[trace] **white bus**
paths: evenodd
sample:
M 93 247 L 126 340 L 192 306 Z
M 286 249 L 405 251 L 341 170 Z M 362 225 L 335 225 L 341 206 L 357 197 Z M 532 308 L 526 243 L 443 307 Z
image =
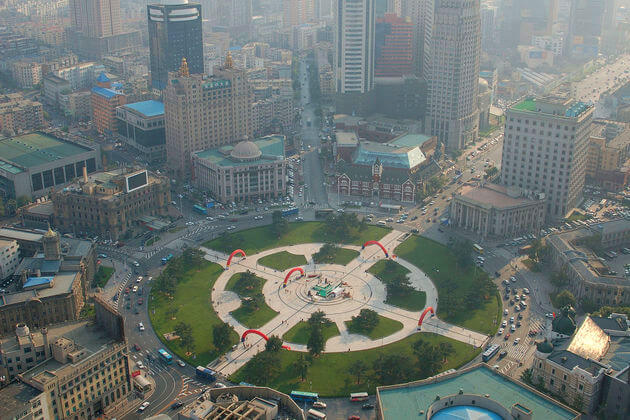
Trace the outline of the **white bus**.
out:
M 356 393 L 351 393 L 350 396 L 350 401 L 354 402 L 367 401 L 369 397 L 367 392 L 360 392 Z
M 481 254 L 483 254 L 484 251 L 482 247 L 478 244 L 473 244 L 473 250 L 478 253 Z
M 324 420 L 327 418 L 326 414 L 321 412 L 314 409 L 309 409 L 307 413 L 307 418 L 310 419 Z

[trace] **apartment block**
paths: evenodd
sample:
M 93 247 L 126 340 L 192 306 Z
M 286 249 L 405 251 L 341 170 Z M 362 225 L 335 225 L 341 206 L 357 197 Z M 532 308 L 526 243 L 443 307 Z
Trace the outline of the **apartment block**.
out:
M 43 111 L 42 103 L 24 98 L 21 94 L 14 93 L 0 96 L 0 131 L 6 130 L 12 133 L 16 133 L 24 131 L 30 131 L 42 128 L 44 124 Z
M 16 241 L 0 240 L 0 279 L 4 279 L 14 274 L 15 271 L 19 263 L 19 246 Z

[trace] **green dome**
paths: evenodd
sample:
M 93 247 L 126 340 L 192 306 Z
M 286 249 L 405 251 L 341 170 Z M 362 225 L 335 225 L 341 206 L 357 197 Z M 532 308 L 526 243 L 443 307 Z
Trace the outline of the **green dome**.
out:
M 545 339 L 546 340 L 537 343 L 536 346 L 538 351 L 542 353 L 551 353 L 553 350 L 553 345 Z
M 576 326 L 575 321 L 569 317 L 565 316 L 557 316 L 552 323 L 552 330 L 558 333 L 570 336 L 575 332 Z

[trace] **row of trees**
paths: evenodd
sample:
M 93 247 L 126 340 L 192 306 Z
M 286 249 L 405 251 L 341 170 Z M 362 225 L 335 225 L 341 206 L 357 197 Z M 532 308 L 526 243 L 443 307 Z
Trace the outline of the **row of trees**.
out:
M 21 196 L 16 199 L 10 199 L 6 200 L 0 197 L 0 217 L 10 216 L 15 215 L 17 209 L 28 204 L 33 201 L 27 196 Z
M 313 261 L 318 264 L 332 263 L 339 249 L 337 245 L 330 243 L 326 243 L 321 247 L 319 251 L 313 254 Z
M 325 349 L 325 338 L 323 332 L 323 328 L 331 323 L 332 321 L 326 317 L 324 312 L 320 310 L 312 313 L 307 322 L 309 329 L 309 338 L 307 342 L 307 348 L 311 356 L 318 357 Z
M 338 213 L 336 214 L 330 214 L 327 218 L 323 228 L 328 242 L 348 242 L 359 235 L 360 232 L 367 228 L 367 224 L 364 219 L 359 219 L 356 213 Z

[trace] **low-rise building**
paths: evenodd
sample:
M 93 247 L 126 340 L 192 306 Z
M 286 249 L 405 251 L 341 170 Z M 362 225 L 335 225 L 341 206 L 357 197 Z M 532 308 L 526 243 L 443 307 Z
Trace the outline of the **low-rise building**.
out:
M 264 137 L 253 141 L 242 141 L 233 146 L 224 146 L 219 148 L 193 153 L 193 168 L 195 184 L 201 189 L 210 192 L 216 200 L 224 203 L 235 202 L 250 202 L 259 200 L 276 198 L 285 194 L 287 189 L 286 180 L 287 175 L 285 149 L 285 137 L 276 135 Z
M 51 198 L 53 202 L 55 223 L 64 232 L 94 234 L 113 239 L 117 239 L 133 227 L 147 222 L 146 217 L 166 216 L 170 200 L 170 188 L 168 178 L 151 173 L 146 170 L 133 171 L 123 168 L 118 170 L 94 173 L 88 176 L 85 172 L 83 178 L 61 190 L 54 191 Z
M 16 240 L 0 240 L 0 280 L 4 279 L 14 274 L 15 271 L 19 263 L 19 246 Z
M 54 226 L 54 213 L 53 204 L 51 200 L 38 199 L 36 202 L 20 207 L 17 211 L 18 216 L 20 219 L 22 227 L 38 229 L 47 229 L 48 226 Z
M 527 196 L 520 188 L 507 187 L 490 183 L 481 183 L 477 185 L 464 185 L 457 191 L 453 193 L 450 208 L 450 224 L 454 227 L 458 227 L 477 233 L 483 238 L 490 236 L 501 237 L 512 237 L 527 233 L 538 233 L 544 224 L 545 210 L 545 203 L 544 196 L 536 195 Z
M 70 82 L 54 74 L 47 74 L 43 79 L 43 85 L 42 92 L 44 100 L 49 104 L 54 106 L 58 106 L 60 97 L 62 93 L 67 93 L 72 90 Z
M 92 115 L 92 96 L 90 90 L 80 90 L 75 92 L 63 93 L 59 99 L 59 107 L 66 117 L 73 119 L 75 121 L 86 121 L 90 119 Z
M 120 137 L 125 143 L 139 152 L 147 162 L 155 162 L 164 161 L 166 157 L 164 116 L 164 103 L 153 100 L 146 101 L 128 104 L 121 106 L 116 109 L 117 124 L 117 132 Z
M 597 185 L 609 191 L 619 191 L 625 188 L 630 181 L 630 126 L 620 130 L 606 130 L 606 123 L 602 124 L 594 124 L 594 132 L 589 138 L 586 169 L 586 173 L 587 181 L 591 184 Z
M 6 132 L 14 134 L 19 132 L 36 130 L 42 128 L 44 124 L 43 111 L 42 103 L 24 98 L 22 95 L 15 93 L 0 96 L 0 132 Z

